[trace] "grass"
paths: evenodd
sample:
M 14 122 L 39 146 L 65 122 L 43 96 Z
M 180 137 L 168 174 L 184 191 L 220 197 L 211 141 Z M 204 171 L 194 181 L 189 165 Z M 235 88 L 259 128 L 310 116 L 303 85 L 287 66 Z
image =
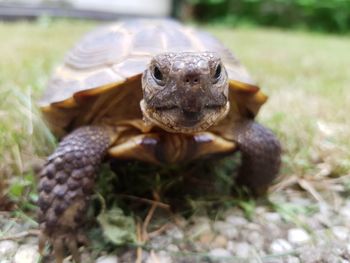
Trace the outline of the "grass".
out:
M 350 97 L 348 86 L 350 82 L 350 76 L 347 72 L 350 59 L 350 54 L 347 52 L 349 37 L 341 37 L 300 32 L 293 32 L 274 30 L 241 29 L 233 33 L 227 30 L 219 30 L 210 30 L 232 48 L 261 84 L 266 93 L 270 95 L 270 99 L 261 112 L 259 116 L 260 121 L 269 125 L 280 137 L 284 147 L 286 164 L 290 165 L 288 173 L 295 173 L 301 176 L 309 171 L 315 172 L 315 163 L 325 161 L 330 162 L 336 173 L 348 171 L 349 167 L 349 132 L 350 122 L 346 108 Z
M 270 97 L 268 103 L 262 108 L 258 120 L 273 129 L 281 140 L 284 150 L 282 176 L 287 177 L 295 177 L 313 181 L 321 182 L 321 188 L 325 186 L 322 182 L 329 182 L 329 178 L 339 177 L 349 175 L 350 161 L 350 120 L 348 113 L 350 75 L 348 72 L 350 67 L 349 36 L 322 35 L 322 34 L 253 28 L 240 28 L 233 30 L 220 27 L 207 27 L 207 29 L 224 42 L 246 66 Z M 36 22 L 0 23 L 0 118 L 0 185 L 7 181 L 9 185 L 0 195 L 0 204 L 5 202 L 5 195 L 9 196 L 21 210 L 29 210 L 33 208 L 32 201 L 36 201 L 35 178 L 30 168 L 52 151 L 56 142 L 41 120 L 35 103 L 44 89 L 51 71 L 62 59 L 67 49 L 86 32 L 94 27 L 96 23 L 74 21 L 42 19 Z M 255 206 L 249 203 L 241 205 L 250 211 Z

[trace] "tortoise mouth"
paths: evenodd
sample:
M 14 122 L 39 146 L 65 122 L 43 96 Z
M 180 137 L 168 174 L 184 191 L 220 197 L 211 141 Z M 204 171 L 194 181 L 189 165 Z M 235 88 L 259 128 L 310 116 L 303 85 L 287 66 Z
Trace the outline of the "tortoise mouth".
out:
M 141 109 L 143 113 L 145 121 L 149 122 L 165 130 L 170 132 L 181 133 L 195 133 L 200 131 L 204 131 L 221 120 L 226 116 L 228 112 L 230 107 L 229 102 L 222 106 L 220 105 L 214 105 L 206 106 L 199 111 L 188 111 L 176 106 L 159 107 L 153 108 L 148 106 L 146 102 L 143 99 L 140 103 Z

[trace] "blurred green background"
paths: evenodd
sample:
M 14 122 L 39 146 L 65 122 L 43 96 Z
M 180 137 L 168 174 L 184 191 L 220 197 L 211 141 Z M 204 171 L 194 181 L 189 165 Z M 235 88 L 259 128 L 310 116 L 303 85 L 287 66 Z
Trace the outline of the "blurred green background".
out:
M 272 26 L 287 28 L 304 28 L 319 31 L 324 31 L 342 33 L 349 32 L 350 26 L 350 0 L 182 0 L 182 7 L 177 9 L 177 14 L 181 17 L 196 19 L 202 22 L 210 23 L 215 22 L 233 26 L 241 24 L 246 24 Z

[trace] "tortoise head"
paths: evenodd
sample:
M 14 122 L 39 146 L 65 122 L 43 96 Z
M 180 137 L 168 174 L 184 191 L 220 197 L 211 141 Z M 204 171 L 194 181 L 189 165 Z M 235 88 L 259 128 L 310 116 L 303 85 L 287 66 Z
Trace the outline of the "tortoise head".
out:
M 209 52 L 181 52 L 179 53 L 164 53 L 155 56 L 143 74 L 142 79 L 143 99 L 140 104 L 145 119 L 150 122 L 170 132 L 176 132 L 191 133 L 204 130 L 213 125 L 226 116 L 229 109 L 228 92 L 228 76 L 219 56 L 215 53 Z

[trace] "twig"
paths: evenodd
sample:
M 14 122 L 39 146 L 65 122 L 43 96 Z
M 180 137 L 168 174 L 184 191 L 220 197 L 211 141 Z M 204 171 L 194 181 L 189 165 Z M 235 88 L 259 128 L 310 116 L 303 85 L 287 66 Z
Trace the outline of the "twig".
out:
M 152 204 L 152 205 L 144 221 L 142 228 L 142 241 L 147 241 L 149 238 L 147 231 L 148 226 L 150 222 L 157 207 L 157 204 Z
M 40 232 L 40 231 L 36 229 L 32 229 L 32 230 L 25 231 L 11 235 L 3 237 L 0 237 L 0 241 L 9 240 L 15 240 L 23 238 L 27 236 L 33 235 L 35 236 L 39 236 Z
M 270 188 L 269 192 L 277 192 L 289 187 L 293 185 L 298 184 L 298 176 L 294 175 L 292 176 L 290 176 L 283 179 L 278 183 L 274 185 L 271 187 Z
M 321 196 L 316 190 L 308 181 L 303 179 L 299 179 L 298 182 L 299 186 L 303 189 L 310 193 L 315 199 L 317 201 L 320 203 L 326 203 Z
M 153 191 L 153 197 L 155 200 L 156 201 L 152 202 L 152 205 L 144 221 L 142 229 L 142 233 L 143 241 L 147 241 L 149 238 L 149 236 L 147 230 L 149 224 L 158 205 L 157 204 L 159 203 L 160 197 L 158 193 L 159 192 Z
M 166 204 L 162 202 L 138 197 L 124 194 L 121 194 L 117 196 L 119 196 L 130 199 L 135 200 L 142 202 L 147 203 L 152 205 L 155 204 L 159 207 L 165 209 L 170 209 L 170 205 Z
M 139 246 L 138 245 L 136 253 L 137 255 L 135 263 L 141 263 L 142 261 L 142 248 L 143 247 Z M 140 242 L 141 244 L 142 240 L 141 226 L 140 222 L 137 222 L 137 229 L 136 227 L 137 233 L 137 240 L 139 244 Z

